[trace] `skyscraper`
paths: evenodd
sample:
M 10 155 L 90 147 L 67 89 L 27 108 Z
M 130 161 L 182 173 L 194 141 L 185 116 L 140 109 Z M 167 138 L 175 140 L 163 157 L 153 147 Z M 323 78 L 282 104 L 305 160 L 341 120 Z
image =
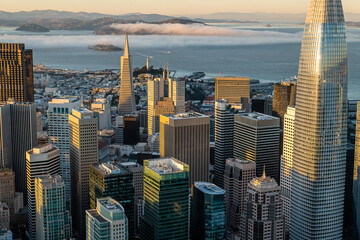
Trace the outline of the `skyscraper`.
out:
M 106 129 L 110 129 L 111 127 L 111 122 L 110 105 L 107 99 L 102 98 L 100 99 L 96 99 L 91 105 L 91 110 L 92 112 L 93 110 L 94 116 L 98 118 L 98 129 L 101 130 Z
M 234 157 L 233 156 L 234 128 L 234 114 L 238 113 L 237 109 L 228 103 L 227 99 L 217 99 L 215 103 L 215 151 L 214 174 L 214 183 L 220 187 L 223 187 L 223 181 L 226 159 Z
M 33 67 L 33 63 L 32 50 L 26 49 L 24 44 L 10 43 L 0 43 L 0 101 L 5 102 L 9 100 L 10 98 L 16 101 L 21 102 L 34 102 L 34 90 Z
M 119 114 L 122 115 L 130 114 L 136 111 L 135 98 L 133 88 L 133 77 L 132 56 L 130 55 L 129 48 L 128 37 L 126 33 L 125 39 L 125 43 L 124 54 L 121 58 L 121 81 L 119 101 Z
M 15 174 L 10 169 L 4 168 L 0 168 L 0 202 L 5 203 L 6 203 L 9 208 L 11 217 L 14 215 L 15 211 L 14 201 L 15 191 Z
M 2 143 L 2 153 L 4 157 L 5 166 L 12 169 L 15 173 L 15 183 L 16 191 L 23 193 L 24 198 L 24 202 L 26 202 L 27 189 L 25 184 L 26 182 L 26 151 L 30 150 L 38 145 L 37 140 L 36 110 L 36 104 L 20 103 L 12 101 L 7 101 L 9 102 L 0 104 L 2 122 L 1 129 L 3 142 Z
M 144 160 L 144 215 L 141 221 L 141 239 L 146 240 L 188 240 L 189 236 L 189 166 L 173 158 L 159 158 L 161 159 Z
M 26 152 L 26 184 L 27 188 L 28 208 L 28 234 L 30 239 L 33 240 L 37 239 L 36 234 L 37 229 L 36 220 L 36 198 L 35 179 L 38 177 L 49 174 L 51 175 L 60 174 L 60 150 L 51 144 L 47 144 L 39 147 L 34 148 Z
M 247 109 L 250 101 L 250 79 L 248 78 L 236 77 L 216 77 L 215 82 L 215 100 L 220 99 L 227 99 L 229 104 L 239 103 L 243 104 L 243 109 Z
M 176 79 L 168 77 L 168 87 L 169 85 L 168 93 L 168 97 L 171 98 L 174 104 L 175 108 L 175 113 L 184 113 L 185 111 L 185 92 L 186 80 L 184 79 Z
M 85 235 L 85 210 L 89 209 L 89 166 L 98 162 L 98 150 L 97 125 L 98 121 L 94 117 L 92 112 L 83 108 L 73 109 L 71 114 L 69 114 L 69 133 L 70 153 L 71 187 L 71 201 L 73 224 L 74 229 L 78 231 L 82 239 Z
M 241 221 L 240 240 L 257 239 L 262 239 L 283 240 L 284 238 L 283 232 L 284 222 L 282 214 L 282 206 L 280 196 L 280 187 L 274 179 L 266 176 L 264 167 L 263 176 L 254 178 L 248 185 L 248 191 L 247 193 L 244 211 L 242 215 Z
M 209 183 L 205 182 L 195 182 L 192 187 L 191 208 L 191 239 L 206 239 L 221 240 L 226 239 L 226 230 L 225 207 L 225 191 L 219 187 L 214 184 Z
M 0 201 L 0 229 L 10 229 L 10 210 L 7 204 Z
M 10 106 L 7 105 L 3 106 L 0 105 L 0 168 L 10 168 L 10 170 L 13 166 L 12 151 L 11 123 L 11 119 Z
M 344 206 L 344 192 L 346 161 L 347 129 L 347 51 L 344 17 L 341 0 L 311 0 L 306 20 L 300 56 L 298 83 L 296 101 L 296 109 L 294 129 L 294 146 L 292 179 L 290 237 L 292 239 L 342 239 L 342 221 Z
M 130 145 L 135 145 L 139 142 L 140 138 L 139 127 L 139 116 L 134 114 L 131 114 L 123 116 L 123 144 Z
M 356 224 L 358 234 L 360 235 L 360 183 L 360 178 L 359 180 L 360 174 L 360 102 L 358 102 L 357 107 L 356 129 L 355 146 L 354 167 L 354 173 L 353 190 L 354 202 L 356 214 Z
M 101 240 L 105 239 L 128 240 L 128 220 L 123 207 L 120 203 L 113 199 L 109 197 L 107 198 L 101 198 L 97 199 L 96 209 L 91 209 L 86 211 L 86 240 Z
M 283 155 L 281 156 L 280 179 L 281 195 L 281 199 L 283 202 L 283 212 L 285 219 L 285 232 L 288 233 L 290 224 L 291 206 L 291 195 L 293 160 L 294 136 L 295 108 L 295 107 L 290 106 L 287 108 L 287 112 L 284 116 L 284 126 L 283 149 Z
M 225 195 L 227 224 L 229 228 L 233 235 L 237 235 L 239 233 L 240 223 L 241 216 L 243 212 L 245 203 L 245 199 L 247 195 L 248 185 L 252 179 L 256 177 L 256 163 L 248 160 L 234 159 L 227 159 L 225 168 L 224 177 L 224 190 L 226 191 Z
M 279 118 L 259 113 L 252 112 L 254 113 L 242 113 L 234 115 L 234 157 L 236 158 L 248 160 L 255 162 L 258 170 L 256 172 L 257 176 L 261 176 L 263 166 L 266 164 L 268 175 L 273 178 L 279 183 L 280 177 L 279 178 L 280 167 L 279 144 L 280 119 Z
M 48 104 L 48 110 L 47 114 L 48 120 L 48 130 L 47 130 L 49 138 L 52 144 L 59 148 L 60 152 L 60 174 L 65 184 L 66 190 L 67 199 L 70 200 L 71 193 L 70 182 L 70 156 L 69 133 L 69 115 L 73 109 L 81 106 L 81 102 L 79 98 L 70 96 L 63 96 L 65 97 L 53 98 Z
M 194 112 L 190 112 L 174 115 L 160 115 L 160 157 L 173 157 L 189 165 L 190 169 L 190 185 L 195 181 L 208 181 L 209 177 L 210 153 L 209 138 L 210 140 L 210 119 L 208 116 Z
M 66 208 L 66 196 L 65 185 L 60 175 L 44 175 L 35 179 L 36 214 L 36 239 L 39 240 L 64 239 L 70 239 L 72 235 L 72 231 L 71 226 L 72 226 L 71 217 L 69 212 Z
M 135 209 L 134 204 L 134 194 L 133 177 L 131 173 L 125 168 L 118 164 L 114 163 L 104 163 L 102 164 L 94 164 L 90 166 L 90 179 L 89 186 L 90 204 L 90 208 L 95 209 L 96 207 L 96 199 L 104 197 L 110 197 L 117 201 L 124 207 L 125 213 L 128 219 L 129 233 L 129 238 L 134 238 L 134 230 L 135 218 L 134 213 Z
M 295 106 L 296 92 L 296 82 L 290 81 L 284 81 L 276 83 L 275 82 L 274 89 L 272 108 L 272 115 L 280 118 L 280 125 L 281 129 L 283 128 L 284 120 L 284 115 L 286 114 L 288 105 L 289 106 Z

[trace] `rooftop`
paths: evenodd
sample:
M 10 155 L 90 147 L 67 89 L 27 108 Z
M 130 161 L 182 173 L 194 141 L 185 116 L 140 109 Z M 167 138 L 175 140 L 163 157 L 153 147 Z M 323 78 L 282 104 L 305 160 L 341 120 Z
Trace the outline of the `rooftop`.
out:
M 188 113 L 184 113 L 165 115 L 166 116 L 173 119 L 183 119 L 200 118 L 207 118 L 209 117 L 200 113 L 194 112 L 186 112 Z
M 113 212 L 124 212 L 124 209 L 121 204 L 118 203 L 118 202 L 111 198 L 100 198 L 97 200 L 97 204 L 99 204 L 105 208 L 107 210 Z
M 57 97 L 52 99 L 49 103 L 54 103 L 58 104 L 67 103 L 72 103 L 76 102 L 80 100 L 79 97 L 75 96 L 60 96 L 62 97 Z
M 221 195 L 225 194 L 225 190 L 224 190 L 216 185 L 212 183 L 204 182 L 195 182 L 194 185 L 197 188 L 201 191 L 207 194 L 216 195 Z
M 100 215 L 96 209 L 89 209 L 91 210 L 86 210 L 87 214 L 88 214 L 93 218 L 102 223 L 108 223 L 108 222 L 105 218 Z
M 183 168 L 187 165 L 174 158 L 161 158 L 159 159 L 153 159 L 149 160 L 149 163 L 148 168 L 152 170 L 161 175 L 182 172 L 186 169 Z
M 30 155 L 31 154 L 35 154 L 36 155 L 41 154 L 48 153 L 57 149 L 58 149 L 58 148 L 54 146 L 50 143 L 42 145 L 41 145 L 32 149 L 33 150 L 28 151 Z
M 96 164 L 92 165 L 99 171 L 100 171 L 102 175 L 106 176 L 110 175 L 127 174 L 129 173 L 127 169 L 116 163 L 112 162 L 106 162 L 108 163 Z
M 267 176 L 266 177 L 265 166 L 264 167 L 263 173 L 262 177 L 257 177 L 253 179 L 249 184 L 256 188 L 255 189 L 262 191 L 263 190 L 274 190 L 279 187 L 279 186 L 275 180 L 275 179 L 272 178 Z
M 255 120 L 260 120 L 258 121 L 265 120 L 274 120 L 279 118 L 268 115 L 256 112 L 251 112 L 253 113 L 244 113 L 238 114 L 242 117 L 243 117 Z

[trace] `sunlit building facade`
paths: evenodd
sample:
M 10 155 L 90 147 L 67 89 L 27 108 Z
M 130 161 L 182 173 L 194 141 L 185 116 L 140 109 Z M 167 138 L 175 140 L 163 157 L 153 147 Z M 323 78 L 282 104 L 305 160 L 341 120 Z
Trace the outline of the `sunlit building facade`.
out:
M 347 64 L 347 48 L 344 16 L 341 0 L 311 0 L 305 26 L 300 57 L 294 129 L 294 146 L 292 179 L 290 237 L 292 239 L 342 239 L 345 181 L 347 137 L 347 99 L 348 95 Z

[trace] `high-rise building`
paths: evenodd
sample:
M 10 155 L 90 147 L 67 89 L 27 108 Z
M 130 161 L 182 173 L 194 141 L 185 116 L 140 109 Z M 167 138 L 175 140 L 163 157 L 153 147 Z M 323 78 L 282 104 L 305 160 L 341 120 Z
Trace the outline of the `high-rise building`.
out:
M 356 215 L 356 224 L 358 235 L 360 235 L 360 185 L 360 181 L 359 177 L 360 173 L 360 102 L 358 102 L 357 107 L 356 129 L 355 145 L 354 168 L 353 191 L 354 203 Z
M 180 161 L 173 158 L 159 158 L 161 159 L 144 160 L 144 215 L 141 220 L 140 227 L 141 239 L 146 240 L 165 240 L 169 239 L 176 240 L 189 240 L 189 166 Z
M 123 144 L 130 145 L 135 145 L 139 142 L 140 138 L 139 125 L 139 116 L 134 114 L 131 114 L 123 116 Z
M 272 106 L 273 100 L 272 96 L 256 95 L 252 97 L 251 104 L 252 112 L 256 112 L 261 113 L 268 115 L 272 115 Z
M 25 183 L 26 183 L 26 152 L 39 144 L 37 143 L 36 108 L 36 104 L 20 103 L 12 101 L 8 101 L 7 103 L 0 103 L 1 121 L 1 138 L 2 140 L 0 150 L 2 152 L 3 160 L 5 167 L 10 168 L 15 172 L 15 183 L 16 191 L 23 193 L 24 198 L 24 202 L 26 202 L 26 197 L 27 191 Z
M 280 118 L 280 124 L 282 130 L 284 123 L 284 115 L 286 114 L 288 105 L 289 106 L 295 106 L 296 92 L 296 82 L 290 81 L 284 81 L 276 83 L 275 82 L 274 89 L 272 108 L 272 115 Z
M 77 230 L 81 238 L 84 238 L 85 234 L 85 210 L 89 209 L 89 166 L 98 162 L 98 151 L 97 124 L 98 122 L 91 111 L 83 108 L 73 109 L 71 114 L 69 114 L 69 133 L 70 153 L 71 187 L 71 206 L 72 210 L 71 212 L 73 220 L 73 226 L 75 230 Z
M 245 201 L 247 194 L 248 185 L 252 179 L 256 177 L 256 164 L 253 162 L 248 160 L 234 159 L 228 159 L 226 163 L 224 175 L 224 190 L 226 191 L 225 195 L 226 209 L 227 224 L 233 236 L 234 235 L 238 234 L 240 226 L 240 221 L 242 213 L 244 209 Z
M 160 157 L 173 157 L 189 165 L 190 169 L 190 185 L 195 181 L 208 181 L 209 177 L 210 153 L 209 138 L 210 140 L 210 119 L 208 116 L 194 112 L 172 115 L 160 115 Z
M 274 179 L 266 176 L 264 166 L 264 171 L 263 176 L 254 178 L 248 185 L 248 190 L 245 201 L 245 207 L 241 219 L 240 239 L 244 240 L 253 239 L 263 239 L 284 240 L 284 220 L 282 214 L 282 206 L 280 194 L 280 187 Z
M 26 152 L 26 178 L 28 210 L 28 235 L 31 240 L 37 239 L 36 234 L 37 229 L 36 220 L 36 208 L 35 179 L 38 177 L 49 174 L 51 175 L 60 174 L 60 153 L 59 149 L 51 144 L 47 144 L 39 147 L 34 148 Z
M 0 101 L 3 102 L 7 101 L 10 99 L 20 102 L 34 102 L 34 89 L 33 66 L 33 61 L 32 50 L 26 49 L 24 44 L 12 43 L 0 43 L 0 73 L 1 71 L 0 80 Z
M 244 108 L 244 109 L 248 109 L 248 105 L 250 101 L 250 79 L 248 78 L 236 77 L 216 77 L 215 82 L 215 100 L 220 99 L 227 99 L 229 104 L 242 103 Z
M 123 144 L 123 137 L 124 139 L 123 130 L 123 116 L 117 116 L 115 120 L 115 142 L 119 144 Z
M 176 79 L 168 77 L 168 97 L 172 100 L 175 107 L 175 113 L 184 113 L 185 111 L 185 93 L 186 79 Z
M 148 79 L 147 86 L 148 105 L 147 109 L 148 115 L 148 135 L 152 135 L 156 133 L 156 117 L 159 118 L 159 116 L 156 116 L 155 112 L 155 108 L 157 104 L 158 101 L 164 97 L 164 79 L 162 78 L 157 78 L 153 79 Z M 157 129 L 159 128 L 158 126 Z
M 10 229 L 10 210 L 7 204 L 0 201 L 0 229 Z
M 263 166 L 266 164 L 268 175 L 273 178 L 279 183 L 280 178 L 279 175 L 280 167 L 279 144 L 280 119 L 279 118 L 259 113 L 243 113 L 234 115 L 234 157 L 236 158 L 248 160 L 255 162 L 258 170 L 256 172 L 257 176 L 261 176 Z
M 213 182 L 220 187 L 223 187 L 223 181 L 226 159 L 233 157 L 234 123 L 234 114 L 238 113 L 238 109 L 229 104 L 226 99 L 217 99 L 215 103 L 215 145 L 214 178 Z
M 11 171 L 11 169 L 4 168 L 0 168 L 0 202 L 6 203 L 9 208 L 11 219 L 14 215 L 15 213 L 15 205 L 14 201 L 15 195 L 15 176 L 14 172 Z
M 124 162 L 120 164 L 125 168 L 131 173 L 134 190 L 134 194 L 135 220 L 135 224 L 134 222 L 135 228 L 135 232 L 136 234 L 139 226 L 139 221 L 141 214 L 143 206 L 143 177 L 143 166 L 137 163 L 133 162 Z
M 225 199 L 225 191 L 219 187 L 214 184 L 209 183 L 205 182 L 195 182 L 192 187 L 191 208 L 191 235 L 192 239 L 217 239 L 219 240 L 226 239 Z
M 130 114 L 136 111 L 135 98 L 133 88 L 133 77 L 132 56 L 130 55 L 129 48 L 128 37 L 126 33 L 125 40 L 125 44 L 124 53 L 122 57 L 121 58 L 121 81 L 119 101 L 119 114 L 122 115 Z
M 344 208 L 344 192 L 346 161 L 347 131 L 347 100 L 348 96 L 347 81 L 347 48 L 344 17 L 341 0 L 311 0 L 306 20 L 300 56 L 296 100 L 296 109 L 294 129 L 294 147 L 291 198 L 291 208 L 290 239 L 341 239 L 343 227 L 342 221 Z
M 60 152 L 60 174 L 66 186 L 66 190 L 67 200 L 70 200 L 71 193 L 70 174 L 70 158 L 69 125 L 69 115 L 73 109 L 81 106 L 81 102 L 78 97 L 68 96 L 63 96 L 65 97 L 53 98 L 48 104 L 48 110 L 47 114 L 48 120 L 48 136 L 52 144 L 59 148 Z
M 343 227 L 343 239 L 359 239 L 356 227 L 356 213 L 354 201 L 353 188 L 354 166 L 355 148 L 355 144 L 348 143 L 347 147 L 346 156 L 346 170 L 345 183 L 344 200 L 344 204 Z
M 284 114 L 284 119 L 283 150 L 283 154 L 281 157 L 280 176 L 281 198 L 283 205 L 283 212 L 285 219 L 285 230 L 286 235 L 289 231 L 291 211 L 291 186 L 292 180 L 293 158 L 294 136 L 294 131 L 295 113 L 296 109 L 292 106 L 289 106 L 285 115 Z
M 94 115 L 94 116 L 98 118 L 98 129 L 101 130 L 106 129 L 110 129 L 111 127 L 111 121 L 110 106 L 109 102 L 105 99 L 96 99 L 91 105 L 91 111 L 93 111 Z
M 36 239 L 39 240 L 64 239 L 71 239 L 72 230 L 71 228 L 72 224 L 70 214 L 66 207 L 66 196 L 65 185 L 60 175 L 45 175 L 39 177 L 35 179 L 36 214 Z
M 0 230 L 0 240 L 13 240 L 13 235 L 11 231 L 10 230 L 6 230 L 7 229 L 3 230 Z
M 130 239 L 128 237 L 128 220 L 123 207 L 120 203 L 113 199 L 109 197 L 107 198 L 101 198 L 97 199 L 96 209 L 91 209 L 86 211 L 86 240 L 103 240 L 105 239 L 124 240 Z
M 129 223 L 129 237 L 134 238 L 135 213 L 134 200 L 134 195 L 133 176 L 130 171 L 119 164 L 115 163 L 105 163 L 101 164 L 94 164 L 90 166 L 90 180 L 89 184 L 90 204 L 90 208 L 95 209 L 96 207 L 96 199 L 104 197 L 110 197 L 114 199 L 120 203 L 124 207 L 125 213 L 128 219 Z

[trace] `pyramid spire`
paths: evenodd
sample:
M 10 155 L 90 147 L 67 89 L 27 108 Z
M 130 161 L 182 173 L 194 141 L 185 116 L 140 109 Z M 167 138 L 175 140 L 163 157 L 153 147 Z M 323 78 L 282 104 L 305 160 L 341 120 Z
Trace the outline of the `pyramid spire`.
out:
M 124 55 L 122 56 L 126 57 L 129 57 L 130 53 L 129 55 L 129 46 L 128 39 L 128 35 L 126 32 L 125 36 L 125 40 Z
M 262 179 L 265 179 L 266 177 L 265 164 L 264 164 L 263 168 L 263 172 Z

